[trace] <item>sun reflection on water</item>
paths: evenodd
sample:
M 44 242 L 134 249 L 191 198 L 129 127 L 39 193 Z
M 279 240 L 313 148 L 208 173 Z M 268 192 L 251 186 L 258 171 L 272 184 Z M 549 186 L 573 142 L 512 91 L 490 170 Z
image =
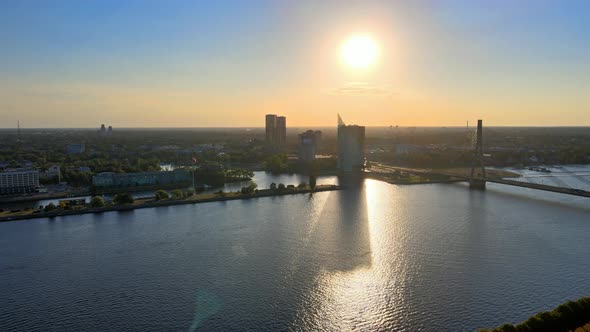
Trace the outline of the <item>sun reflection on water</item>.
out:
M 391 266 L 386 257 L 396 254 L 391 252 L 395 234 L 387 233 L 385 225 L 394 221 L 392 203 L 385 199 L 391 199 L 390 187 L 376 181 L 367 180 L 357 193 L 344 191 L 337 194 L 337 204 L 326 203 L 325 209 L 337 207 L 340 213 L 339 224 L 326 228 L 336 234 L 335 238 L 324 237 L 324 249 L 328 252 L 334 249 L 329 242 L 334 242 L 339 252 L 332 256 L 326 265 L 322 267 L 312 290 L 305 301 L 306 309 L 297 326 L 313 330 L 371 330 L 385 327 L 394 328 L 398 325 L 395 318 L 400 316 L 403 300 L 404 271 L 398 266 Z

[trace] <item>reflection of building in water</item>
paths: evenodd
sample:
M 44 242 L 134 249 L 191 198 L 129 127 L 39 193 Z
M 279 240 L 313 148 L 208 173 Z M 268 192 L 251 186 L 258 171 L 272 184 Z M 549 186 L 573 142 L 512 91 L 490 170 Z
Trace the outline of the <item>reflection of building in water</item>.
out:
M 299 160 L 305 162 L 310 162 L 314 160 L 316 155 L 318 145 L 321 139 L 321 131 L 308 130 L 306 132 L 299 134 Z
M 350 125 L 346 125 L 338 114 L 338 169 L 343 172 L 359 172 L 364 169 L 365 157 L 364 151 L 365 131 L 365 126 Z

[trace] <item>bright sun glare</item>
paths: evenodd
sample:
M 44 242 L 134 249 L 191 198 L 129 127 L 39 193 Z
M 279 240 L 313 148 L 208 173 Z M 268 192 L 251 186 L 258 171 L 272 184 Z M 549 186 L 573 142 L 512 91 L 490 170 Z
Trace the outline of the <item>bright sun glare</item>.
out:
M 347 40 L 341 47 L 341 55 L 345 63 L 352 68 L 366 68 L 375 63 L 378 51 L 377 46 L 373 40 L 369 36 L 361 35 L 356 35 Z

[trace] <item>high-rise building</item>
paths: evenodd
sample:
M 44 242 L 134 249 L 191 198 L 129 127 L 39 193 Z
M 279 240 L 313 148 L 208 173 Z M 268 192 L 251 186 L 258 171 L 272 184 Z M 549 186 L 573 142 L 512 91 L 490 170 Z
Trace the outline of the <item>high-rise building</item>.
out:
M 15 169 L 0 173 L 0 194 L 10 194 L 29 193 L 34 192 L 39 186 L 39 174 L 38 170 L 28 169 Z
M 267 114 L 265 118 L 266 120 L 266 143 L 268 144 L 272 144 L 274 143 L 276 128 L 276 120 L 277 116 L 274 114 Z
M 359 172 L 364 169 L 365 159 L 364 149 L 365 135 L 365 126 L 350 125 L 346 125 L 338 114 L 338 169 L 342 172 Z
M 276 137 L 275 144 L 280 147 L 285 146 L 286 144 L 286 117 L 284 116 L 279 116 L 277 117 L 276 128 Z
M 266 143 L 275 147 L 283 147 L 286 143 L 286 117 L 282 116 L 278 116 L 274 114 L 267 114 L 265 118 L 266 122 Z
M 321 131 L 308 130 L 306 132 L 299 134 L 299 161 L 309 162 L 313 161 L 315 158 L 317 147 L 321 138 Z

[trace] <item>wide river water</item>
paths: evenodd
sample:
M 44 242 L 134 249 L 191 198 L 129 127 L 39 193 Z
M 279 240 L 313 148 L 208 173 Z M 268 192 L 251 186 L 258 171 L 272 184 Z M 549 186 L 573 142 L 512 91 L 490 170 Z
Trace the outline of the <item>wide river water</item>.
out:
M 367 179 L 359 188 L 331 192 L 157 208 L 0 223 L 0 331 L 240 331 L 249 330 L 468 331 L 521 320 L 566 301 L 590 294 L 590 199 L 491 184 L 486 191 L 471 191 L 463 184 L 445 184 L 398 186 Z M 257 172 L 256 180 L 263 189 L 273 182 L 298 184 L 302 179 L 296 176 L 277 179 Z M 334 182 L 333 177 L 321 181 Z

